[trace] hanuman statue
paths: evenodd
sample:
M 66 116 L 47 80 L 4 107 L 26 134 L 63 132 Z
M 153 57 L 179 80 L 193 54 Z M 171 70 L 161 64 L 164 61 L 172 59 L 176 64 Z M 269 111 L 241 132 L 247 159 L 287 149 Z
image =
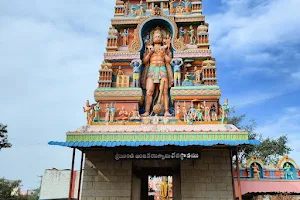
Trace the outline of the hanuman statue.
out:
M 145 112 L 142 116 L 150 116 L 150 110 L 151 104 L 154 104 L 155 98 L 153 101 L 153 94 L 156 89 L 156 93 L 155 97 L 157 99 L 158 93 L 162 93 L 162 98 L 157 100 L 158 102 L 162 101 L 164 108 L 164 116 L 169 117 L 172 115 L 169 112 L 169 102 L 168 89 L 172 86 L 173 80 L 172 67 L 171 69 L 170 63 L 172 59 L 172 54 L 170 50 L 167 45 L 163 45 L 163 38 L 161 29 L 158 27 L 154 29 L 153 37 L 153 44 L 148 46 L 147 46 L 145 54 L 144 53 L 143 63 L 145 66 L 142 76 L 141 84 L 144 89 L 146 89 L 146 101 Z M 159 88 L 162 88 L 163 91 L 159 91 Z M 160 85 L 164 83 L 163 87 Z

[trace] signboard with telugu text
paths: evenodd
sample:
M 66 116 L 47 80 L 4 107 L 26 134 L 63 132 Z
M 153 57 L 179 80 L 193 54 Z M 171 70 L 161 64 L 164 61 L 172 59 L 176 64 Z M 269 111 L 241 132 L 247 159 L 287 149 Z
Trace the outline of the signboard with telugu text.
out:
M 116 161 L 117 160 L 134 159 L 138 160 L 141 159 L 165 160 L 174 159 L 186 160 L 191 159 L 199 159 L 200 157 L 200 153 L 193 152 L 195 153 L 179 152 L 161 153 L 148 152 L 146 153 L 115 153 L 114 157 Z

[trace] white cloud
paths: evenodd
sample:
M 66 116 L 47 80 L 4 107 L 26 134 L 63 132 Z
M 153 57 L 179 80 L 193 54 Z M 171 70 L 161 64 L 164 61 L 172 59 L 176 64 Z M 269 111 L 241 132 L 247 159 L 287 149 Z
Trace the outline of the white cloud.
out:
M 300 107 L 288 107 L 281 111 L 279 109 L 277 113 L 278 114 L 268 115 L 269 119 L 270 120 L 268 120 L 262 124 L 258 124 L 258 128 L 256 130 L 257 133 L 263 134 L 263 136 L 268 137 L 276 138 L 283 135 L 287 135 L 289 140 L 288 142 L 291 147 L 293 150 L 290 156 L 294 159 L 295 159 L 298 164 L 300 164 L 300 150 L 299 146 L 300 140 L 299 134 L 300 128 L 299 120 L 300 122 Z
M 300 14 L 297 9 L 300 5 L 300 2 L 296 0 L 290 0 L 284 1 L 280 0 L 266 1 L 265 5 L 260 4 L 250 7 L 252 0 L 246 0 L 242 1 L 228 1 L 231 2 L 236 2 L 228 5 L 229 9 L 222 14 L 217 14 L 214 16 L 208 16 L 207 18 L 211 25 L 211 31 L 212 41 L 215 41 L 217 47 L 224 47 L 221 49 L 229 49 L 233 51 L 241 51 L 246 52 L 259 50 L 267 48 L 283 42 L 292 42 L 294 45 L 295 39 L 299 38 L 300 29 L 299 27 L 300 23 L 299 20 Z M 237 10 L 236 5 L 239 5 Z M 283 12 L 284 10 L 289 12 Z
M 5 149 L 0 152 L 0 177 L 11 179 L 21 179 L 25 188 L 35 188 L 39 186 L 37 175 L 41 175 L 46 168 L 71 168 L 71 149 L 50 146 L 46 143 L 51 140 L 65 141 L 65 132 L 75 129 L 85 123 L 85 118 L 82 108 L 87 98 L 93 101 L 93 91 L 97 86 L 98 69 L 102 61 L 110 21 L 108 19 L 113 16 L 113 6 L 115 2 L 109 0 L 103 1 L 84 1 L 84 3 L 76 3 L 72 1 L 14 1 L 0 1 L 0 85 L 1 89 L 0 108 L 0 122 L 8 125 L 9 139 L 14 146 L 10 149 Z
M 218 58 L 228 62 L 243 62 L 251 64 L 240 69 L 245 72 L 241 74 L 257 72 L 257 65 L 264 69 L 271 68 L 265 63 L 273 63 L 273 68 L 277 67 L 276 71 L 281 71 L 282 67 L 277 65 L 283 65 L 288 60 L 292 62 L 294 58 L 294 64 L 298 63 L 299 59 L 295 58 L 294 55 L 299 53 L 299 48 L 293 48 L 299 46 L 300 36 L 300 12 L 297 11 L 300 5 L 300 1 L 296 0 L 259 0 L 255 1 L 251 0 L 227 0 L 223 2 L 223 12 L 211 16 L 207 16 L 207 20 L 210 24 L 210 32 L 213 54 Z M 295 68 L 300 66 L 286 66 L 288 70 L 288 74 L 286 78 L 290 77 Z M 249 68 L 255 68 L 250 71 Z

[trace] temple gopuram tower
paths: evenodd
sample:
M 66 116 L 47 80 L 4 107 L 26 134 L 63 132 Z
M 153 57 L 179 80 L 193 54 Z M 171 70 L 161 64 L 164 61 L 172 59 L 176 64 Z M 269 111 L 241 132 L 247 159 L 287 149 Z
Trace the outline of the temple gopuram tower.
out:
M 83 108 L 86 116 L 86 125 L 81 126 L 76 130 L 66 133 L 66 142 L 49 142 L 50 145 L 58 145 L 73 148 L 73 160 L 76 149 L 80 150 L 85 156 L 83 171 L 82 188 L 80 192 L 81 200 L 139 200 L 154 199 L 166 200 L 235 199 L 232 170 L 232 157 L 241 145 L 255 145 L 259 142 L 249 140 L 247 132 L 227 123 L 227 117 L 229 110 L 228 99 L 224 103 L 220 102 L 221 91 L 218 85 L 216 61 L 211 55 L 209 36 L 209 24 L 205 21 L 205 17 L 202 13 L 202 0 L 116 0 L 113 17 L 108 32 L 105 54 L 99 72 L 97 87 L 94 92 L 94 104 L 88 100 Z

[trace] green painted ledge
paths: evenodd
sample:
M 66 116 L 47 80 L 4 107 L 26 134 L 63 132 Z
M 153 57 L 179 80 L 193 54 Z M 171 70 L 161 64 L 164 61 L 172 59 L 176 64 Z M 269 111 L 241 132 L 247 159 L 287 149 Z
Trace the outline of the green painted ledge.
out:
M 95 89 L 95 92 L 111 91 L 142 91 L 142 89 L 137 87 L 120 88 L 112 88 L 114 87 L 108 88 L 106 88 L 102 87 L 104 88 L 99 88 Z
M 201 85 L 197 86 L 184 86 L 172 87 L 171 90 L 219 90 L 220 88 L 219 86 L 215 85 Z
M 66 141 L 71 142 L 94 141 L 94 142 L 107 141 L 196 141 L 200 140 L 204 141 L 217 140 L 248 140 L 249 138 L 247 132 L 240 132 L 238 133 L 225 133 L 227 134 L 219 133 L 203 133 L 199 134 L 191 133 L 178 134 L 170 133 L 144 133 L 142 134 L 138 133 L 110 134 L 92 133 L 94 134 L 86 133 L 81 134 L 77 133 L 68 133 Z

